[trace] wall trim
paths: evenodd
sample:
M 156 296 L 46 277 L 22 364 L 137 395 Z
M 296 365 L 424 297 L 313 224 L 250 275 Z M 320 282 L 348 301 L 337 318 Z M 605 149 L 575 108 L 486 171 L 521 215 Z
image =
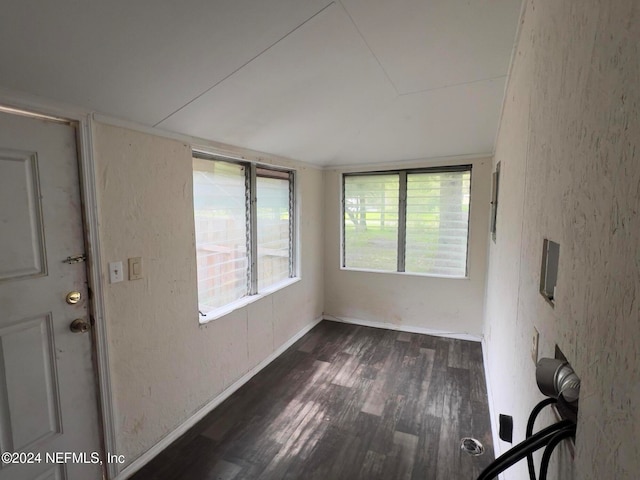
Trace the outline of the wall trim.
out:
M 418 167 L 445 166 L 468 163 L 471 161 L 476 161 L 490 159 L 494 156 L 493 152 L 479 152 L 470 154 L 443 156 L 420 158 L 406 159 L 390 162 L 389 161 L 369 163 L 355 163 L 345 164 L 325 165 L 322 169 L 328 171 L 335 170 L 343 173 L 356 172 L 408 169 L 414 167 Z
M 448 338 L 478 342 L 482 342 L 482 336 L 467 333 L 453 332 L 448 332 L 429 328 L 405 325 L 401 325 L 393 323 L 380 322 L 357 319 L 349 317 L 340 317 L 324 314 L 323 319 L 337 322 L 391 330 L 412 333 L 422 334 Z
M 323 316 L 319 316 L 306 326 L 299 331 L 256 366 L 250 370 L 228 387 L 222 392 L 198 410 L 190 417 L 125 468 L 119 474 L 114 480 L 125 480 L 131 476 L 154 458 L 172 443 L 185 433 L 198 422 L 267 366 L 286 351 L 290 347 L 323 320 Z
M 521 5 L 516 32 L 514 40 L 505 82 L 501 107 L 497 125 L 498 127 L 495 134 L 493 146 L 493 152 L 492 157 L 495 153 L 497 148 L 497 142 L 500 132 L 507 100 L 507 95 L 512 75 L 513 67 L 517 54 L 518 47 L 520 40 L 528 0 L 521 0 Z
M 483 364 L 485 376 L 485 380 L 487 391 L 488 402 L 492 435 L 494 454 L 494 458 L 498 458 L 502 453 L 502 444 L 498 432 L 498 414 L 495 409 L 495 405 L 494 398 L 488 365 L 489 360 L 487 343 L 486 341 L 486 337 L 483 337 L 481 342 L 482 344 Z M 498 480 L 504 480 L 505 473 L 503 472 L 497 476 Z
M 93 318 L 92 324 L 95 335 L 96 368 L 97 372 L 103 437 L 105 453 L 107 454 L 118 451 L 116 440 L 115 425 L 115 420 L 108 348 L 109 343 L 104 302 L 104 287 L 99 227 L 95 164 L 93 146 L 93 127 L 91 118 L 87 116 L 79 124 L 79 163 L 83 201 L 87 256 L 89 260 L 87 267 L 92 293 Z M 117 474 L 118 464 L 106 462 L 107 478 L 114 478 Z
M 267 153 L 227 144 L 208 139 L 196 137 L 142 124 L 132 121 L 115 118 L 94 111 L 92 115 L 95 122 L 170 139 L 182 142 L 197 150 L 224 157 L 256 163 L 262 163 L 270 165 L 297 168 L 304 167 L 322 171 L 322 166 L 300 160 Z

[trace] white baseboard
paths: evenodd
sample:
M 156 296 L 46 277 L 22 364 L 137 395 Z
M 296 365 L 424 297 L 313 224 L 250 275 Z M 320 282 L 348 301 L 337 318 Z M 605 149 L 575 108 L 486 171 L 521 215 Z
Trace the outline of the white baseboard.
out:
M 253 377 L 278 357 L 292 345 L 319 323 L 324 318 L 320 316 L 297 333 L 265 359 L 204 406 L 152 447 L 144 453 L 119 473 L 114 480 L 125 480 L 131 476 L 154 458 L 172 443 L 185 433 L 198 422 L 246 383 Z
M 323 319 L 328 320 L 376 328 L 380 328 L 411 333 L 415 333 L 470 341 L 481 342 L 482 336 L 465 333 L 453 332 L 447 332 L 429 328 L 400 325 L 393 323 L 378 322 L 358 319 L 347 317 L 340 317 L 324 314 Z
M 494 457 L 496 458 L 502 454 L 501 443 L 498 433 L 498 415 L 495 408 L 494 396 L 492 390 L 492 384 L 490 380 L 490 376 L 488 366 L 488 354 L 485 340 L 483 337 L 482 342 L 483 363 L 485 375 L 485 381 L 487 389 L 488 402 L 491 426 L 492 437 L 493 441 Z M 504 472 L 497 476 L 498 480 L 504 480 Z

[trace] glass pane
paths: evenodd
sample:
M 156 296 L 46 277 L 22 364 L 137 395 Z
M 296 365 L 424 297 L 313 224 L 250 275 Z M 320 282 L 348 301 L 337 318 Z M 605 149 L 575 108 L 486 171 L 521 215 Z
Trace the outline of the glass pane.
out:
M 442 276 L 461 277 L 466 276 L 467 247 L 471 171 L 463 172 L 429 173 L 407 174 L 407 218 L 405 272 L 424 273 Z
M 344 209 L 345 267 L 369 269 L 387 271 L 397 271 L 397 261 L 399 177 L 396 173 L 387 175 L 357 175 L 344 177 L 345 187 Z
M 290 248 L 289 193 L 289 179 L 270 178 L 258 176 L 256 180 L 257 192 L 257 212 L 258 292 L 285 279 L 289 278 Z
M 203 314 L 243 297 L 248 294 L 248 268 L 245 184 L 245 167 L 231 163 L 194 158 L 194 209 L 197 259 L 199 307 Z

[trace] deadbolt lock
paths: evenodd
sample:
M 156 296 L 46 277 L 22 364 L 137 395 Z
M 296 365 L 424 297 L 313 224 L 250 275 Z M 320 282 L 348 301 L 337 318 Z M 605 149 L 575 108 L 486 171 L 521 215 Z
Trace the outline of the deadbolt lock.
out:
M 70 325 L 70 330 L 74 333 L 85 333 L 90 329 L 90 325 L 86 320 L 82 319 L 74 319 Z
M 81 299 L 81 293 L 77 291 L 70 291 L 66 296 L 66 302 L 69 304 L 73 305 L 78 303 Z

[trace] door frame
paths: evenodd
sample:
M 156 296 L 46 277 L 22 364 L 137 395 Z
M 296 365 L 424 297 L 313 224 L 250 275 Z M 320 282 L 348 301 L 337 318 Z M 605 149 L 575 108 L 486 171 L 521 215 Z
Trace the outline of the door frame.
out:
M 71 124 L 76 131 L 78 170 L 85 249 L 87 280 L 90 291 L 89 315 L 92 321 L 95 341 L 91 342 L 96 383 L 99 430 L 104 459 L 109 454 L 117 454 L 112 390 L 109 364 L 107 331 L 105 322 L 103 269 L 101 263 L 101 248 L 99 238 L 98 208 L 93 141 L 94 118 L 91 111 L 51 102 L 35 97 L 0 88 L 0 111 L 49 119 Z M 104 466 L 108 479 L 115 479 L 119 472 L 118 464 L 105 461 Z

